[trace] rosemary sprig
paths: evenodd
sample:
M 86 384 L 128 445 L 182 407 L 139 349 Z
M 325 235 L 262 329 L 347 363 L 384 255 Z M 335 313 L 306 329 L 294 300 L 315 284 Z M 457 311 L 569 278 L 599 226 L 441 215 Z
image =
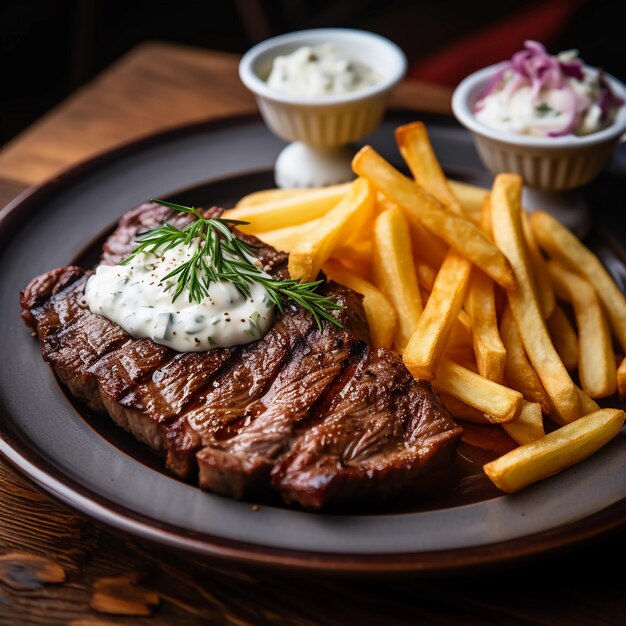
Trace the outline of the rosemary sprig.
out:
M 188 288 L 190 302 L 200 302 L 208 296 L 210 284 L 219 281 L 231 282 L 244 297 L 250 297 L 250 283 L 260 283 L 266 290 L 270 299 L 280 312 L 284 312 L 284 301 L 291 300 L 310 312 L 321 331 L 324 320 L 343 329 L 343 326 L 329 311 L 344 308 L 327 297 L 315 292 L 321 281 L 303 283 L 298 280 L 276 280 L 269 277 L 254 263 L 255 257 L 252 247 L 233 235 L 230 229 L 234 226 L 249 224 L 244 221 L 219 218 L 205 218 L 198 209 L 160 200 L 153 201 L 175 211 L 193 214 L 196 218 L 182 229 L 167 223 L 161 225 L 139 236 L 135 241 L 140 245 L 120 264 L 127 265 L 140 253 L 163 253 L 181 244 L 195 247 L 191 257 L 162 278 L 162 283 L 175 278 L 175 287 L 172 297 L 173 302 Z

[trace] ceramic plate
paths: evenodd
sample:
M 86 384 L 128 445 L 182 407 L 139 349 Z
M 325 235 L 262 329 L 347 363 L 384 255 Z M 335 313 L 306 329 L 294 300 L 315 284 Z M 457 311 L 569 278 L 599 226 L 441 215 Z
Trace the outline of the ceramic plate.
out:
M 161 462 L 105 417 L 95 415 L 69 398 L 39 354 L 39 346 L 19 317 L 18 292 L 36 275 L 76 260 L 87 265 L 96 261 L 99 242 L 126 210 L 151 197 L 168 197 L 198 205 L 213 204 L 230 205 L 245 193 L 273 186 L 272 165 L 283 144 L 254 116 L 186 127 L 125 146 L 82 165 L 17 199 L 0 215 L 0 452 L 20 471 L 54 497 L 98 521 L 144 539 L 188 553 L 271 565 L 318 569 L 367 570 L 449 570 L 473 564 L 498 561 L 551 549 L 600 533 L 626 521 L 626 455 L 623 433 L 590 459 L 511 496 L 499 494 L 475 471 L 466 473 L 449 497 L 432 498 L 417 505 L 406 503 L 382 509 L 317 514 L 266 504 L 258 507 L 205 493 L 166 474 Z M 399 113 L 390 114 L 380 128 L 366 140 L 393 162 L 402 165 L 393 142 L 393 130 L 399 124 L 416 119 L 424 119 L 441 162 L 452 177 L 491 183 L 476 155 L 470 136 L 449 118 Z M 620 250 L 601 237 L 590 240 L 621 284 L 626 273 Z M 601 206 L 603 189 L 616 184 L 609 172 L 595 189 L 587 190 Z M 619 188 L 605 197 L 614 202 Z

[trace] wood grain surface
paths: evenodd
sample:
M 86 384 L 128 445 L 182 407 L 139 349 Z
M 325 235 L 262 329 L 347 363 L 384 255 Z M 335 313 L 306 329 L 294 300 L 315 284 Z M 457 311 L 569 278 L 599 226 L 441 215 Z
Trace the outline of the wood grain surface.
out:
M 243 569 L 229 565 L 193 561 L 147 546 L 100 527 L 51 501 L 0 462 L 0 626 L 69 625 L 73 626 L 234 624 L 238 626 L 262 624 L 298 625 L 389 624 L 478 625 L 487 624 L 581 626 L 617 626 L 626 623 L 626 602 L 621 565 L 626 549 L 625 532 L 616 532 L 564 551 L 502 566 L 444 576 L 354 578 L 345 576 L 316 576 Z M 1 207 L 28 186 L 55 175 L 65 167 L 112 146 L 181 123 L 253 111 L 256 106 L 237 78 L 237 57 L 161 43 L 148 43 L 133 51 L 0 151 L 0 203 Z M 449 112 L 449 92 L 441 88 L 406 82 L 394 93 L 393 104 L 422 111 Z

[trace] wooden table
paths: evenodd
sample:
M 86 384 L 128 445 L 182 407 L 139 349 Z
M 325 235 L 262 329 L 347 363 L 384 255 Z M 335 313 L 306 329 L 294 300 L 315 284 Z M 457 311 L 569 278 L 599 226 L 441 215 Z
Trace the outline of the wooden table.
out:
M 239 568 L 193 563 L 145 546 L 101 528 L 47 499 L 0 462 L 0 626 L 67 624 L 71 626 L 237 624 L 403 624 L 620 625 L 626 623 L 626 598 L 621 570 L 626 544 L 624 533 L 614 533 L 560 553 L 500 567 L 451 576 L 362 579 L 243 571 Z M 236 56 L 159 43 L 147 43 L 134 50 L 14 140 L 0 152 L 0 207 L 30 185 L 36 184 L 80 160 L 125 141 L 181 123 L 255 111 L 254 101 L 238 81 Z M 423 111 L 450 112 L 450 94 L 447 89 L 415 83 L 404 83 L 394 92 L 392 104 Z

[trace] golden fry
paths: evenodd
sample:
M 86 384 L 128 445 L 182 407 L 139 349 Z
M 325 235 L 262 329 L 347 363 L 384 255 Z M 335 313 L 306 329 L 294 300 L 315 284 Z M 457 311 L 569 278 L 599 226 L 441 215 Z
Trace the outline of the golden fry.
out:
M 560 306 L 555 303 L 554 309 L 551 315 L 547 320 L 547 326 L 554 345 L 564 365 L 569 372 L 578 369 L 579 357 L 579 343 L 577 334 L 568 317 Z
M 617 370 L 617 375 L 618 393 L 621 399 L 626 398 L 626 357 L 624 357 L 621 362 Z
M 353 184 L 350 190 L 337 205 L 322 218 L 315 228 L 308 232 L 305 239 L 299 242 L 291 251 L 289 255 L 289 271 L 291 278 L 299 278 L 305 283 L 316 279 L 322 265 L 343 242 L 347 238 L 356 219 L 365 220 L 364 216 L 371 215 L 374 205 L 375 195 L 371 186 L 365 179 L 357 179 Z
M 239 199 L 234 208 L 243 207 L 248 207 L 266 203 L 267 202 L 274 202 L 279 200 L 283 200 L 290 197 L 301 196 L 311 191 L 309 188 L 293 188 L 291 189 L 279 188 L 256 191 L 246 195 Z
M 506 255 L 513 268 L 517 284 L 517 290 L 506 292 L 512 313 L 522 338 L 525 351 L 550 399 L 558 419 L 564 422 L 570 422 L 580 417 L 582 413 L 580 400 L 573 382 L 554 348 L 539 306 L 531 272 L 521 222 L 521 201 L 522 181 L 520 176 L 513 174 L 499 174 L 495 180 L 491 197 L 491 206 L 494 240 L 499 247 Z
M 593 286 L 603 304 L 613 330 L 622 348 L 626 353 L 626 298 L 597 257 L 572 233 L 553 217 L 543 212 L 534 212 L 531 217 L 531 225 L 541 247 L 552 257 L 560 261 L 586 278 Z
M 438 268 L 440 267 L 444 260 L 448 251 L 448 246 L 440 239 L 431 233 L 423 224 L 414 221 L 410 223 L 410 232 L 412 243 L 412 248 L 416 257 L 425 262 Z
M 496 486 L 504 492 L 512 493 L 532 483 L 556 473 L 588 457 L 618 434 L 622 427 L 626 416 L 623 411 L 616 409 L 602 409 L 581 418 L 556 430 L 533 442 L 521 446 L 484 466 L 484 471 Z
M 440 396 L 445 405 L 448 410 L 455 418 L 480 424 L 490 424 L 483 412 L 471 406 L 451 395 L 446 393 L 440 393 Z
M 499 334 L 497 317 L 495 285 L 488 277 L 477 268 L 473 268 L 465 305 L 472 323 L 473 344 L 479 370 L 482 375 L 496 382 L 503 383 L 506 358 L 506 352 Z M 483 202 L 480 224 L 481 228 L 487 237 L 492 241 L 491 215 L 490 198 L 486 196 Z
M 372 260 L 374 249 L 373 241 L 369 238 L 361 238 L 357 239 L 350 239 L 345 244 L 341 245 L 333 252 L 332 256 L 342 261 L 349 261 L 358 263 L 369 266 Z
M 463 182 L 449 179 L 448 183 L 456 198 L 459 200 L 465 211 L 475 223 L 479 223 L 480 221 L 484 200 L 489 197 L 490 193 L 489 189 L 470 184 Z
M 516 281 L 509 263 L 501 251 L 488 240 L 476 225 L 470 221 L 445 210 L 443 205 L 413 181 L 403 175 L 387 162 L 369 145 L 360 150 L 354 158 L 352 163 L 354 171 L 368 180 L 387 197 L 397 203 L 405 212 L 412 223 L 421 223 L 451 246 L 460 254 L 475 264 L 506 289 L 515 289 Z
M 398 315 L 398 327 L 395 343 L 397 350 L 402 353 L 418 324 L 422 310 L 422 301 L 415 272 L 407 219 L 399 208 L 395 207 L 383 212 L 377 217 L 374 226 L 374 262 L 373 267 L 377 285 L 392 303 Z
M 471 267 L 468 261 L 454 252 L 450 252 L 438 273 L 433 290 L 426 304 L 417 326 L 406 347 L 403 358 L 405 364 L 414 377 L 433 381 L 439 363 L 446 347 L 455 322 L 459 315 L 469 282 Z
M 559 297 L 570 302 L 574 309 L 578 329 L 579 345 L 579 363 L 578 372 L 582 388 L 593 398 L 607 397 L 615 393 L 617 388 L 615 357 L 613 351 L 610 331 L 599 299 L 589 282 L 555 262 L 551 260 L 548 264 L 548 272 Z
M 438 270 L 425 262 L 418 260 L 415 267 L 417 279 L 420 287 L 429 292 L 432 292 L 438 272 Z
M 473 342 L 478 368 L 481 375 L 495 382 L 503 383 L 506 356 L 506 351 L 499 333 L 496 313 L 494 285 L 490 278 L 483 273 L 477 268 L 473 268 L 466 302 L 468 312 L 472 322 Z
M 243 225 L 238 227 L 242 232 L 249 233 L 268 231 L 304 223 L 322 217 L 342 200 L 350 190 L 345 187 L 341 186 L 320 188 L 309 190 L 305 193 L 292 195 L 279 199 L 248 206 L 243 206 L 226 211 L 224 215 L 225 218 L 247 221 L 250 225 Z
M 495 423 L 503 423 L 515 421 L 522 409 L 524 401 L 522 394 L 512 389 L 489 380 L 445 358 L 440 363 L 433 385 L 437 390 L 451 395 L 482 412 Z
M 504 429 L 518 444 L 523 445 L 539 439 L 545 435 L 543 420 L 542 409 L 540 404 L 531 402 L 525 402 L 518 418 L 513 422 L 501 424 Z
M 500 335 L 506 350 L 505 359 L 505 379 L 511 387 L 521 392 L 525 399 L 531 402 L 540 404 L 544 413 L 551 414 L 552 408 L 548 396 L 540 380 L 527 357 L 517 325 L 512 315 L 509 306 L 504 311 L 500 324 Z
M 299 243 L 304 240 L 310 231 L 317 227 L 321 219 L 321 218 L 304 223 L 264 232 L 256 232 L 253 234 L 262 241 L 278 250 L 285 252 L 289 252 Z
M 600 409 L 600 406 L 583 390 L 577 386 L 577 391 L 580 398 L 583 411 L 583 415 L 588 415 L 586 414 L 592 413 Z
M 530 223 L 528 215 L 522 211 L 522 223 L 529 261 L 539 302 L 544 319 L 549 319 L 555 308 L 556 304 L 556 300 L 553 287 L 548 275 L 546 266 L 546 262 L 540 250 Z
M 363 295 L 363 305 L 370 329 L 373 344 L 376 348 L 381 347 L 390 348 L 395 336 L 397 325 L 397 316 L 394 308 L 387 298 L 374 285 L 343 268 L 341 264 L 334 260 L 326 263 L 323 268 L 328 278 L 353 290 Z
M 421 122 L 414 122 L 396 128 L 395 133 L 396 140 L 400 151 L 416 182 L 440 202 L 454 212 L 464 216 L 465 212 L 461 204 L 452 191 L 432 147 L 425 125 Z

